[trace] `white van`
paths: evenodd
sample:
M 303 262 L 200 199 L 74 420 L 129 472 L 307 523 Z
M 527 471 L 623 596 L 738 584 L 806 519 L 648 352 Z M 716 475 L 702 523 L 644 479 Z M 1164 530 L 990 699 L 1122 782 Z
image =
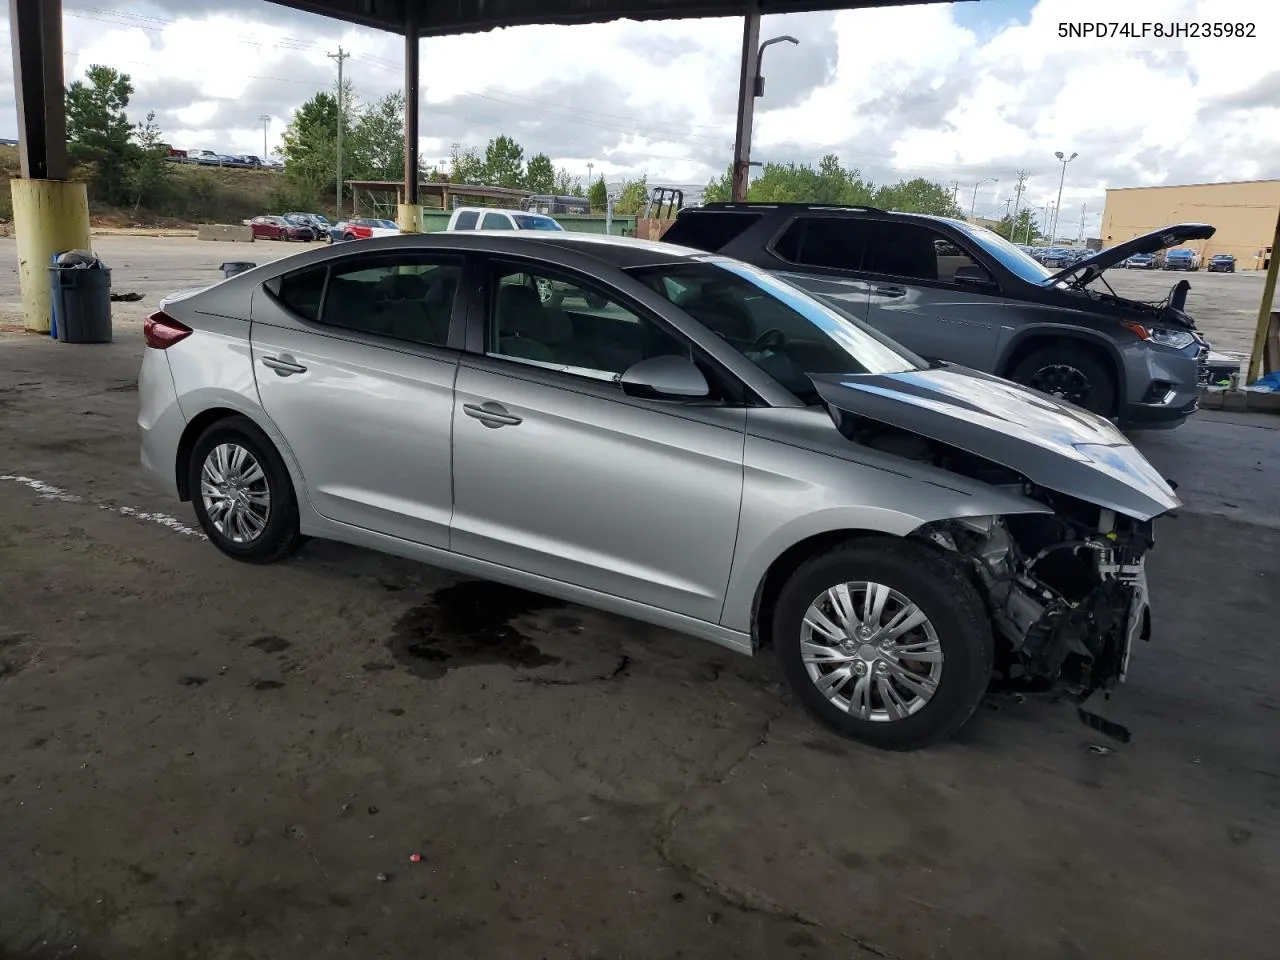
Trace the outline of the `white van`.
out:
M 445 231 L 496 230 L 522 230 L 565 231 L 564 227 L 551 217 L 545 215 L 517 210 L 482 207 L 459 207 L 454 210 Z

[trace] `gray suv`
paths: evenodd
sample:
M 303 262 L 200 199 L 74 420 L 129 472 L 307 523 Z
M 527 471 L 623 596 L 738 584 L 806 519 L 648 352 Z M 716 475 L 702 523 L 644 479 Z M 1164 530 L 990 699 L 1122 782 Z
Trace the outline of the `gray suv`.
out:
M 1137 253 L 1153 253 L 1187 241 L 1211 237 L 1216 228 L 1205 224 L 1180 224 L 1124 242 L 1053 272 L 994 232 L 954 219 L 881 210 L 800 204 L 715 203 L 683 210 L 662 239 L 667 242 L 737 258 L 775 272 L 923 356 L 993 373 L 1114 419 L 1127 427 L 1173 427 L 1197 410 L 1200 385 L 1207 375 L 1208 345 L 1184 310 L 1189 283 L 1180 281 L 1162 302 L 1148 303 L 1119 297 L 1104 283 L 1094 289 L 1103 271 Z

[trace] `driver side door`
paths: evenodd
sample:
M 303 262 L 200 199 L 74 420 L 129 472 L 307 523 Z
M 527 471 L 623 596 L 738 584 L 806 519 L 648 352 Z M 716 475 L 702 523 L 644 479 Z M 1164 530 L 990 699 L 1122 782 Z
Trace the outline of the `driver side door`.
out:
M 490 265 L 483 308 L 472 312 L 467 343 L 479 345 L 461 359 L 456 383 L 453 428 L 454 510 L 449 544 L 454 552 L 708 622 L 719 621 L 733 555 L 742 493 L 745 407 L 725 399 L 678 401 L 647 399 L 626 395 L 618 381 L 623 371 L 644 358 L 674 354 L 694 355 L 693 347 L 660 321 L 597 282 L 545 266 L 495 259 Z

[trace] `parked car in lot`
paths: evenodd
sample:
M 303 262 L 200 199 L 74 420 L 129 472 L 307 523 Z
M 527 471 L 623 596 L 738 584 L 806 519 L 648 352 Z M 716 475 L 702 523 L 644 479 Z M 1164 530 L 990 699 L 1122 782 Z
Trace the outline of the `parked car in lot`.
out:
M 375 218 L 353 218 L 331 227 L 329 237 L 331 243 L 335 240 L 345 241 L 386 237 L 400 235 L 399 228 L 395 221 Z M 333 236 L 340 226 L 340 232 L 336 238 Z
M 1234 273 L 1236 269 L 1236 259 L 1232 254 L 1220 253 L 1211 257 L 1206 268 L 1207 272 L 1223 272 Z
M 1149 304 L 1093 289 L 1092 282 L 1134 253 L 1154 251 L 1181 240 L 1212 236 L 1214 227 L 1200 224 L 1173 225 L 1088 256 L 1057 272 L 1040 265 L 996 233 L 958 220 L 861 208 L 836 208 L 797 204 L 711 204 L 681 211 L 663 240 L 735 257 L 774 271 L 922 355 L 961 364 L 1014 380 L 1132 426 L 1177 426 L 1198 408 L 1200 378 L 1208 348 L 1185 309 L 1186 289 L 1177 285 L 1162 304 Z
M 328 219 L 322 215 L 314 213 L 297 212 L 284 213 L 285 217 L 310 226 L 318 237 L 327 235 L 332 225 Z
M 1121 266 L 1126 269 L 1155 269 L 1160 265 L 1157 256 L 1152 253 L 1136 253 L 1126 258 L 1123 262 Z
M 482 207 L 459 207 L 454 210 L 446 227 L 446 231 L 489 230 L 516 230 L 565 231 L 564 227 L 552 217 L 534 212 Z
M 213 151 L 202 149 L 188 151 L 188 160 L 202 165 L 223 165 L 223 161 L 221 156 Z
M 237 164 L 241 166 L 257 168 L 262 166 L 262 162 L 260 158 L 254 155 L 239 155 L 234 158 Z
M 1043 266 L 1053 269 L 1061 269 L 1070 265 L 1075 259 L 1070 248 L 1057 247 L 1042 251 L 1039 261 Z
M 315 239 L 315 232 L 305 224 L 292 222 L 281 216 L 260 216 L 250 219 L 249 224 L 255 239 L 270 239 L 286 241 L 310 241 Z
M 1164 256 L 1163 265 L 1163 270 L 1175 270 L 1198 271 L 1200 267 L 1200 257 L 1197 252 L 1189 248 L 1175 248 L 1167 251 Z
M 880 746 L 905 750 L 947 737 L 969 718 L 995 669 L 1019 672 L 1080 700 L 1123 679 L 1133 641 L 1150 634 L 1144 561 L 1156 517 L 1180 505 L 1168 484 L 1107 420 L 1032 390 L 960 367 L 924 361 L 791 283 L 745 263 L 673 245 L 560 232 L 419 234 L 326 248 L 258 267 L 203 290 L 170 297 L 147 319 L 139 391 L 142 465 L 171 496 L 190 501 L 212 544 L 234 559 L 258 563 L 283 559 L 309 536 L 341 540 L 632 616 L 746 653 L 771 646 L 804 705 L 833 730 Z M 535 291 L 540 278 L 563 286 L 562 307 L 544 306 Z M 605 308 L 588 308 L 583 291 L 593 291 Z

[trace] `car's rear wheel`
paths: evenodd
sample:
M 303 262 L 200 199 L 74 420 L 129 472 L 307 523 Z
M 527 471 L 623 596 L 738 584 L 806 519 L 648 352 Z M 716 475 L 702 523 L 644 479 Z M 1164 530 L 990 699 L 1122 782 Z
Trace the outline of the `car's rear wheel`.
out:
M 983 603 L 960 569 L 926 547 L 895 539 L 875 538 L 848 543 L 808 560 L 784 584 L 776 604 L 773 625 L 774 646 L 791 686 L 805 707 L 821 722 L 839 734 L 887 749 L 910 750 L 949 738 L 970 717 L 990 682 L 994 643 Z
M 1115 407 L 1117 389 L 1114 374 L 1089 349 L 1068 343 L 1058 343 L 1038 349 L 1020 361 L 1012 371 L 1009 379 L 1104 416 L 1111 416 Z
M 285 464 L 267 436 L 246 417 L 231 417 L 211 424 L 195 442 L 188 468 L 188 486 L 198 521 L 212 543 L 231 558 L 254 563 L 270 563 L 289 555 L 305 540 L 300 533 L 297 499 Z

